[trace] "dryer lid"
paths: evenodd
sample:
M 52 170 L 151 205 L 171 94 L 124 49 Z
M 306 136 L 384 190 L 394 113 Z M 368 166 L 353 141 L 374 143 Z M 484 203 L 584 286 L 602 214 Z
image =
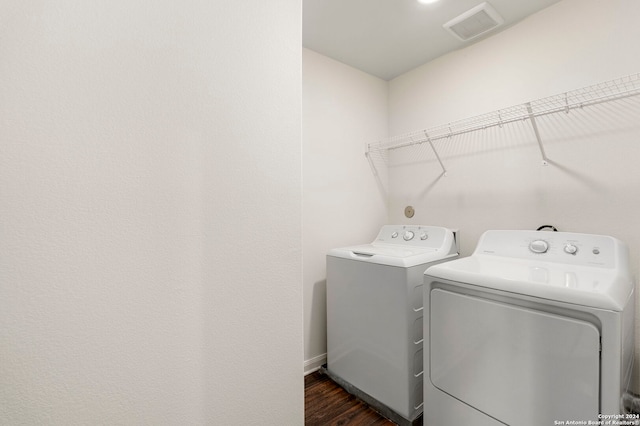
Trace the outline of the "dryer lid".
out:
M 429 267 L 425 273 L 427 279 L 435 280 L 442 279 L 539 298 L 616 311 L 623 310 L 633 290 L 633 283 L 630 277 L 620 274 L 613 270 L 583 267 L 563 268 L 551 263 L 539 262 L 525 262 L 513 259 L 496 259 L 478 256 L 472 256 Z
M 434 279 L 443 279 L 535 297 L 603 309 L 622 311 L 633 292 L 634 285 L 628 262 L 628 251 L 624 243 L 612 237 L 595 235 L 555 232 L 515 231 L 486 231 L 472 256 L 429 268 L 425 274 Z M 541 254 L 539 248 L 546 245 L 547 249 Z M 546 244 L 537 244 L 540 240 Z M 572 250 L 566 250 L 568 244 Z

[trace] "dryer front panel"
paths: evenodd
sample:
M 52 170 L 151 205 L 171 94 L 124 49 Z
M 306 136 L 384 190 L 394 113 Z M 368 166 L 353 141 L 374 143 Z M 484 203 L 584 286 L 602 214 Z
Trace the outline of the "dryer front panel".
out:
M 555 420 L 596 420 L 599 413 L 600 338 L 599 330 L 589 322 L 439 289 L 432 289 L 430 296 L 430 353 L 429 378 L 436 388 L 483 413 L 508 425 L 535 426 L 553 424 Z

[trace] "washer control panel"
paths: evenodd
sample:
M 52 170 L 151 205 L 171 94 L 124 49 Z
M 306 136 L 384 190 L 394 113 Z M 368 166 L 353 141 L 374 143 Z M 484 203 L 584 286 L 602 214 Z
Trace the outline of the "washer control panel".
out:
M 438 249 L 450 245 L 452 239 L 456 240 L 453 231 L 443 227 L 431 226 L 405 225 L 384 225 L 380 231 L 374 243 L 385 243 L 416 247 Z
M 539 260 L 588 266 L 595 266 L 607 268 L 615 267 L 618 246 L 621 242 L 613 237 L 598 235 L 561 232 L 539 231 L 501 231 L 488 231 L 484 233 L 476 248 L 475 254 L 492 255 L 533 260 Z

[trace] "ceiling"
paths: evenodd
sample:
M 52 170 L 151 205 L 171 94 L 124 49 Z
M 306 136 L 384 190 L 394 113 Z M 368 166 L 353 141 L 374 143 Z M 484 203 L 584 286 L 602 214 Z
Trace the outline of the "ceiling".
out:
M 480 4 L 483 0 L 441 0 L 433 4 L 421 4 L 414 0 L 303 0 L 303 46 L 385 80 L 391 79 L 451 51 L 462 48 L 505 29 L 530 15 L 561 0 L 488 0 L 504 20 L 503 25 L 475 39 L 463 42 L 443 28 L 443 24 Z

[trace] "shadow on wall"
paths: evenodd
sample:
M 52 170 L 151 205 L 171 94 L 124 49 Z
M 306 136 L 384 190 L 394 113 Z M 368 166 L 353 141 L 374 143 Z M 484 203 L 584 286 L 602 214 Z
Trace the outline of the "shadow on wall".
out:
M 418 196 L 418 199 L 422 199 L 426 198 L 427 194 L 434 188 L 440 179 L 441 179 L 446 176 L 446 172 L 442 171 L 444 172 L 441 173 L 431 182 L 422 190 Z
M 313 285 L 311 310 L 309 317 L 310 324 L 326 324 L 326 279 L 315 282 Z M 321 352 L 326 352 L 326 326 L 322 329 L 323 335 L 316 335 L 313 340 L 316 342 L 323 342 L 325 345 Z M 308 345 L 313 345 L 314 342 L 308 341 Z M 311 340 L 311 336 L 306 336 L 308 340 Z
M 389 191 L 388 174 L 389 162 L 388 153 L 382 150 L 374 151 L 370 150 L 365 154 L 370 165 L 372 173 L 376 180 L 378 190 L 381 196 L 385 199 L 387 199 Z
M 597 194 L 605 194 L 607 189 L 601 182 L 596 179 L 592 178 L 587 172 L 581 172 L 563 165 L 559 163 L 552 160 L 548 159 L 548 163 L 553 166 L 558 170 L 562 172 L 567 176 L 573 178 L 577 182 L 583 184 Z

